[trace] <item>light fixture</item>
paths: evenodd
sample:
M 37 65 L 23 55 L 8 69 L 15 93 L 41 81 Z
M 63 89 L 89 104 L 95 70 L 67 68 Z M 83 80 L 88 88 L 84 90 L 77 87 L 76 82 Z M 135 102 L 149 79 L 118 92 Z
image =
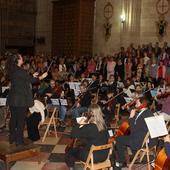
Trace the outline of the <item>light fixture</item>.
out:
M 120 17 L 121 22 L 124 23 L 125 21 L 125 14 L 121 14 Z

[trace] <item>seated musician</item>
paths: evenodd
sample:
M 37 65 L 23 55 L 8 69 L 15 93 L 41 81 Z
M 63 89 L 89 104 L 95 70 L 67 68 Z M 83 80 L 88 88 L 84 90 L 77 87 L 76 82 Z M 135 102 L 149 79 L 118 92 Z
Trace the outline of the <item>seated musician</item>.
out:
M 98 74 L 94 73 L 92 75 L 92 81 L 90 85 L 89 84 L 89 89 L 91 93 L 96 93 L 99 87 L 99 80 L 97 79 L 97 75 Z
M 101 110 L 99 105 L 95 104 L 93 104 L 89 107 L 88 112 L 88 114 L 86 118 L 82 118 L 75 127 L 73 127 L 71 134 L 72 137 L 75 138 L 79 139 L 84 141 L 83 146 L 81 147 L 70 148 L 66 153 L 65 155 L 65 159 L 66 163 L 70 169 L 73 169 L 75 161 L 78 160 L 86 161 L 87 157 L 89 153 L 90 147 L 93 145 L 99 146 L 100 145 L 107 144 L 108 140 L 108 132 L 107 132 L 105 123 L 103 118 L 103 114 Z M 107 154 L 108 154 L 106 150 L 101 150 L 103 151 L 98 151 L 98 152 L 94 154 L 94 162 L 98 162 L 103 161 L 107 158 Z
M 33 106 L 29 108 L 29 110 L 31 114 L 29 117 L 28 116 L 26 120 L 27 126 L 28 138 L 33 141 L 36 141 L 40 139 L 39 130 L 38 131 L 38 126 L 40 122 L 44 122 L 46 114 L 45 115 L 46 111 L 44 104 L 38 100 L 34 100 L 34 104 Z
M 115 114 L 114 114 L 116 103 L 115 99 L 112 97 L 114 97 L 113 92 L 111 89 L 109 91 L 108 89 L 107 96 L 107 100 L 104 104 L 103 102 L 104 106 L 102 110 L 104 114 L 105 120 L 106 123 L 108 127 L 110 127 L 110 123 L 113 118 L 114 118 Z
M 121 167 L 125 166 L 125 151 L 127 147 L 130 147 L 133 154 L 135 154 L 138 149 L 140 149 L 146 134 L 147 134 L 148 130 L 147 126 L 145 122 L 144 118 L 153 116 L 153 114 L 147 107 L 147 101 L 145 97 L 142 97 L 136 100 L 135 109 L 132 109 L 130 113 L 129 121 L 130 131 L 130 135 L 126 136 L 121 136 L 116 139 L 116 146 L 117 154 L 118 156 L 115 164 L 115 168 L 120 169 L 121 169 Z M 149 141 L 150 146 L 151 146 L 156 143 L 157 139 L 153 139 Z
M 50 99 L 53 98 L 64 98 L 64 92 L 62 87 L 53 80 L 50 80 L 50 86 L 46 89 L 44 93 L 45 93 L 45 95 L 47 98 L 47 103 L 50 108 L 51 105 L 52 104 Z M 60 105 L 59 108 L 59 117 L 61 122 L 60 123 L 61 126 L 65 126 L 65 125 L 64 121 L 67 109 L 66 106 Z
M 87 112 L 88 110 L 89 105 L 90 107 L 91 101 L 91 95 L 87 89 L 86 85 L 82 83 L 81 85 L 80 83 L 80 98 L 79 96 L 75 104 L 75 108 L 73 108 L 71 112 L 72 112 L 73 118 L 75 118 L 80 117 L 83 112 Z
M 170 84 L 168 84 L 167 86 L 166 84 L 165 94 L 160 95 L 160 98 L 159 95 L 157 95 L 159 96 L 154 98 L 157 100 L 158 104 L 159 104 L 163 105 L 160 107 L 162 107 L 159 113 L 157 114 L 162 115 L 163 115 L 165 120 L 168 121 L 170 121 Z

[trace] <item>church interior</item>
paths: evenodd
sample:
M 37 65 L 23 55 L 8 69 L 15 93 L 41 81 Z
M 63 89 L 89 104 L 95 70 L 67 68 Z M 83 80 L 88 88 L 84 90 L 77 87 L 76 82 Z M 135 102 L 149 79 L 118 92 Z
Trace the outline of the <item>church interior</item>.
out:
M 120 170 L 170 170 L 170 59 L 170 0 L 0 0 L 0 170 L 95 170 L 99 169 Z

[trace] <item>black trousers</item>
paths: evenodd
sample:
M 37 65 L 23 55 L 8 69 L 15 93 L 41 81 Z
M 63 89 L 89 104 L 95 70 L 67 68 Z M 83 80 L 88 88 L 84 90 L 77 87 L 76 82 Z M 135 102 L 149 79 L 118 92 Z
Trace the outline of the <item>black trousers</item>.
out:
M 116 141 L 116 145 L 117 161 L 120 163 L 124 163 L 126 162 L 125 157 L 125 152 L 127 151 L 127 147 L 130 147 L 133 155 L 136 153 L 136 150 L 133 149 L 131 142 L 130 136 L 119 136 L 121 137 L 117 137 Z
M 25 120 L 26 115 L 27 111 L 28 108 L 26 107 L 18 107 L 10 106 L 10 110 L 11 114 L 9 125 L 10 136 L 9 137 L 10 142 L 15 142 L 17 144 L 23 144 L 24 140 L 22 139 L 24 138 L 23 135 Z
M 27 125 L 28 138 L 32 140 L 32 141 L 36 141 L 40 139 L 40 137 L 38 127 L 39 123 L 41 120 L 41 114 L 39 113 L 35 113 L 35 112 L 32 114 L 26 119 Z

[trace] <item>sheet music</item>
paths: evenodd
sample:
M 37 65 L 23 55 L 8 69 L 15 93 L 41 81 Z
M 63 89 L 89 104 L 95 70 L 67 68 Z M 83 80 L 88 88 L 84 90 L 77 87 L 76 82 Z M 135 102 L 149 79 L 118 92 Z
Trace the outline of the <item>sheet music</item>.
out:
M 154 138 L 162 136 L 169 134 L 168 133 L 165 123 L 164 118 L 161 114 L 160 116 L 155 116 L 147 118 L 145 118 L 145 121 L 147 125 L 151 138 Z
M 7 98 L 0 98 L 0 106 L 6 106 L 6 104 Z
M 66 99 L 58 99 L 60 100 L 60 104 L 63 106 L 67 106 L 68 104 Z
M 51 98 L 52 105 L 57 106 L 61 106 L 59 105 L 63 106 L 67 106 L 68 104 L 66 99 L 63 99 Z
M 78 82 L 69 82 L 69 85 L 70 89 L 73 89 L 76 97 L 77 96 L 78 96 L 80 92 L 80 84 L 82 83 Z
M 8 87 L 10 86 L 3 86 L 2 89 L 2 93 L 6 92 L 4 91 L 10 88 Z
M 51 98 L 50 101 L 51 99 L 52 105 L 57 106 L 61 105 L 60 104 L 59 99 Z
M 128 103 L 129 103 L 133 101 L 135 99 L 128 97 L 124 97 L 124 98 L 127 104 Z

